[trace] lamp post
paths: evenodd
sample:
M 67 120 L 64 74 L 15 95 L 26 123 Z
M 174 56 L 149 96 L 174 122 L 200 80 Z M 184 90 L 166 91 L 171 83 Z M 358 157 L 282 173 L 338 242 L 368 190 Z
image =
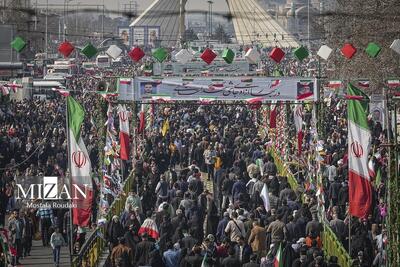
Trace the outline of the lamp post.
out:
M 206 1 L 208 2 L 209 6 L 209 11 L 208 26 L 209 37 L 211 40 L 212 34 L 212 9 L 213 1 L 211 0 Z

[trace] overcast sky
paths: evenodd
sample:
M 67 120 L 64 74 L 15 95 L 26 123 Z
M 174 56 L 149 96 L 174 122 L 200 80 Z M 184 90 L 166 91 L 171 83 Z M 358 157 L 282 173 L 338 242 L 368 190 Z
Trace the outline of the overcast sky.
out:
M 186 8 L 188 10 L 194 9 L 199 10 L 197 9 L 204 10 L 208 10 L 207 0 L 188 0 Z M 105 4 L 107 9 L 118 10 L 118 4 L 121 10 L 124 4 L 128 4 L 131 0 L 104 0 L 104 4 Z M 227 11 L 228 8 L 225 0 L 214 0 L 213 10 L 218 11 Z M 74 1 L 68 0 L 71 1 L 68 5 L 75 6 L 79 1 L 81 4 L 102 4 L 103 0 L 72 0 Z M 139 10 L 143 10 L 147 8 L 154 0 L 136 0 L 139 6 Z M 49 4 L 59 4 L 63 5 L 64 0 L 49 0 Z M 37 0 L 37 4 L 46 4 L 46 0 Z M 35 5 L 36 0 L 31 0 L 32 4 Z

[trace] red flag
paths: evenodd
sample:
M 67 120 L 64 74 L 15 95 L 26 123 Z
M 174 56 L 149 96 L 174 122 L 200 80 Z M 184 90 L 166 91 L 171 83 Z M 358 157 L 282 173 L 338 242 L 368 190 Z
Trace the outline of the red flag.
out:
M 145 127 L 145 113 L 142 111 L 141 110 L 139 117 L 139 122 L 140 120 L 139 124 L 138 133 L 142 133 L 144 131 Z

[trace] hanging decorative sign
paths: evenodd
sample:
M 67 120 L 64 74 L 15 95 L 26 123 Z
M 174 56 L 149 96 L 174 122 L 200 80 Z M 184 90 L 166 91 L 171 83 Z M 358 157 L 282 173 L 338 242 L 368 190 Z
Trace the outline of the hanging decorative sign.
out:
M 245 78 L 237 77 L 232 77 L 216 80 L 211 78 L 201 77 L 190 80 L 186 80 L 178 77 L 160 79 L 154 78 L 140 77 L 135 79 L 134 100 L 142 100 L 151 99 L 154 97 L 167 97 L 172 100 L 198 100 L 201 98 L 207 98 L 212 97 L 221 100 L 245 100 L 257 98 L 260 101 L 269 101 L 273 100 L 292 101 L 297 100 L 301 101 L 306 100 L 313 100 L 315 96 L 316 84 L 316 79 L 290 78 L 254 78 L 250 80 Z
M 90 59 L 91 58 L 96 55 L 98 51 L 96 47 L 95 47 L 90 43 L 88 43 L 81 51 L 86 57 Z
M 226 63 L 231 64 L 233 61 L 235 57 L 235 54 L 233 50 L 228 48 L 227 48 L 223 50 L 221 58 L 222 57 L 225 61 Z
M 134 47 L 128 54 L 129 57 L 135 62 L 137 62 L 141 60 L 145 55 L 144 51 L 140 48 L 138 47 Z
M 398 54 L 400 54 L 400 39 L 395 39 L 392 43 L 390 47 L 390 48 Z
M 278 47 L 276 47 L 270 52 L 269 57 L 275 61 L 276 63 L 280 63 L 282 59 L 283 59 L 285 55 L 284 51 L 280 48 Z
M 122 53 L 122 49 L 115 45 L 112 45 L 107 49 L 106 54 L 108 55 L 112 58 L 114 59 L 118 58 L 121 54 Z
M 190 53 L 188 49 L 182 49 L 177 53 L 175 54 L 175 58 L 177 61 L 178 62 L 182 64 L 185 64 L 191 61 L 193 57 L 192 53 Z
M 332 50 L 329 46 L 325 45 L 322 45 L 318 51 L 317 54 L 318 56 L 325 60 L 327 60 L 331 54 Z
M 260 54 L 256 49 L 252 48 L 248 49 L 245 55 L 245 57 L 249 64 L 257 64 L 261 59 Z
M 20 37 L 16 37 L 11 43 L 11 47 L 19 53 L 25 48 L 26 44 L 26 42 Z
M 346 43 L 341 49 L 341 51 L 343 55 L 344 56 L 349 59 L 350 59 L 355 55 L 356 51 L 357 51 L 355 47 L 351 44 Z
M 166 59 L 168 55 L 167 51 L 163 48 L 158 48 L 153 52 L 152 56 L 156 59 L 161 63 Z
M 375 43 L 371 42 L 370 42 L 367 47 L 365 51 L 370 57 L 374 58 L 378 56 L 381 50 L 381 47 Z
M 301 46 L 299 47 L 293 51 L 294 54 L 296 58 L 300 61 L 301 61 L 309 56 L 309 52 L 308 51 L 304 46 Z
M 202 54 L 200 56 L 201 59 L 208 64 L 211 64 L 214 59 L 215 59 L 217 55 L 209 48 L 206 48 Z
M 58 49 L 59 52 L 65 57 L 67 57 L 73 52 L 74 48 L 74 47 L 70 42 L 66 41 L 62 43 L 61 43 Z

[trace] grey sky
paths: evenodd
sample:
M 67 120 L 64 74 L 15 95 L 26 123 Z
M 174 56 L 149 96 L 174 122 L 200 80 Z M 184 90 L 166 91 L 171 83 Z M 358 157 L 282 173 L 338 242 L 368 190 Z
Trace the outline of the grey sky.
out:
M 193 9 L 208 10 L 207 0 L 188 0 L 187 6 L 187 10 Z M 107 9 L 118 10 L 118 4 L 121 10 L 124 4 L 129 4 L 130 0 L 104 0 L 104 5 L 105 3 Z M 213 10 L 218 11 L 227 11 L 228 8 L 225 0 L 214 0 Z M 85 4 L 99 4 L 99 5 L 103 4 L 103 0 L 72 0 L 74 1 L 68 0 L 71 1 L 68 5 L 75 6 L 79 1 L 81 5 Z M 147 8 L 154 0 L 136 0 L 139 6 L 139 10 L 143 10 Z M 63 5 L 64 0 L 49 0 L 49 4 L 59 4 Z M 37 4 L 46 4 L 46 0 L 37 0 Z M 36 0 L 32 0 L 32 4 L 35 5 Z

